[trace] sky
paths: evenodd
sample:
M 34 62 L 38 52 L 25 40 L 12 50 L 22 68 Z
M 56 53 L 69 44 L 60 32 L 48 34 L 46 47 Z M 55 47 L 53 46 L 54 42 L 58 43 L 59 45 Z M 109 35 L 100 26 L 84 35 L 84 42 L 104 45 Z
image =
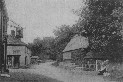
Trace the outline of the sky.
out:
M 24 36 L 23 41 L 26 43 L 34 42 L 32 41 L 37 37 L 43 38 L 44 37 L 54 36 L 53 31 L 55 28 L 56 30 L 56 26 L 60 26 L 64 24 L 69 25 L 71 25 L 75 23 L 75 21 L 77 21 L 79 17 L 77 15 L 73 14 L 72 9 L 78 9 L 80 8 L 82 4 L 81 0 L 5 0 L 8 14 L 10 20 L 12 20 L 24 28 Z

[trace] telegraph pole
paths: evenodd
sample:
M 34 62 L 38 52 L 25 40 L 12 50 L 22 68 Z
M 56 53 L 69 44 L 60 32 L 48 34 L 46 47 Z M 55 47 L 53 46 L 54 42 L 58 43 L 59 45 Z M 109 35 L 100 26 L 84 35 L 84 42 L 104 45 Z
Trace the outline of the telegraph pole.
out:
M 7 69 L 6 64 L 7 66 L 7 36 L 6 33 L 3 39 L 3 43 L 4 51 L 4 71 L 8 70 Z
M 7 28 L 8 16 L 6 8 L 5 1 L 4 0 L 0 0 L 0 68 L 1 72 L 6 72 L 6 62 L 7 60 L 6 61 L 7 57 Z
M 7 28 L 8 16 L 6 7 L 5 2 L 4 0 L 4 19 L 3 17 L 4 24 L 3 35 L 3 39 L 4 53 L 4 71 L 5 73 L 7 69 L 6 65 L 7 67 Z
M 2 24 L 1 26 L 2 22 L 1 24 L 1 16 L 2 18 L 1 13 L 0 11 L 0 70 L 2 73 L 2 54 L 3 50 L 2 45 L 3 47 L 2 42 Z
M 3 3 L 4 2 L 0 1 L 0 6 L 1 4 L 0 9 L 0 69 L 2 74 L 3 69 L 2 71 L 3 58 L 3 40 L 2 42 L 3 38 L 3 22 L 2 18 L 3 14 L 2 16 L 3 12 L 2 14 L 3 10 Z

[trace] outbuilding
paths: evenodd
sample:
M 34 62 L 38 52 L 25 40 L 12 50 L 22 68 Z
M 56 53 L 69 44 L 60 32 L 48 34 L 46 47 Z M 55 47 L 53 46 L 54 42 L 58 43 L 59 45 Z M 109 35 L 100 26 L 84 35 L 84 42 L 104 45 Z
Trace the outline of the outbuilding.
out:
M 103 66 L 102 65 L 105 61 L 110 59 L 111 58 L 105 55 L 103 55 L 105 54 L 101 52 L 95 53 L 91 51 L 89 52 L 88 52 L 84 58 L 84 66 L 85 70 L 92 71 L 100 71 L 101 70 Z

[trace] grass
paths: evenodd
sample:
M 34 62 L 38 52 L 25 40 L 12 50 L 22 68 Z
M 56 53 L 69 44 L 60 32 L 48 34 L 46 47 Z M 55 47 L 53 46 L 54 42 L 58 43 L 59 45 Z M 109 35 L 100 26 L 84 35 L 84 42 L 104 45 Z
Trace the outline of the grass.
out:
M 62 82 L 52 78 L 40 74 L 29 73 L 25 71 L 28 70 L 28 69 L 30 66 L 27 67 L 22 67 L 20 70 L 20 71 L 16 71 L 16 70 L 19 70 L 19 69 L 12 69 L 15 70 L 15 71 L 11 71 L 9 73 L 10 75 L 9 79 L 8 77 L 2 77 L 0 76 L 0 82 Z M 23 68 L 23 69 L 22 68 Z M 22 69 L 22 70 L 21 70 Z
M 103 78 L 111 81 L 122 82 L 123 82 L 123 70 L 113 70 L 109 71 L 110 75 L 108 76 L 106 76 Z
M 51 77 L 47 77 L 43 75 L 33 74 L 34 73 L 29 73 L 22 71 L 24 72 L 10 72 L 11 77 L 10 78 L 4 77 L 0 77 L 0 82 L 62 82 L 55 79 L 49 78 Z M 15 68 L 15 70 L 16 70 L 16 69 Z

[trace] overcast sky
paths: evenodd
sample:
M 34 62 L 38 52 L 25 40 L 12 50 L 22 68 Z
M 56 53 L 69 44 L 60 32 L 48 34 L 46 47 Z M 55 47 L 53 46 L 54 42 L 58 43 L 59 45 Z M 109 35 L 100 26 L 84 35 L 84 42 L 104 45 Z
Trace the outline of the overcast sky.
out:
M 23 39 L 26 43 L 31 42 L 32 42 L 34 38 L 38 37 L 42 37 L 40 38 L 47 36 L 54 36 L 53 33 L 53 28 L 54 30 L 56 26 L 59 26 L 63 24 L 71 25 L 75 23 L 75 21 L 79 18 L 74 14 L 73 14 L 71 10 L 80 8 L 81 4 L 81 0 L 6 0 L 6 4 L 8 13 L 10 19 L 21 25 L 21 26 L 25 28 L 24 31 L 24 39 Z

